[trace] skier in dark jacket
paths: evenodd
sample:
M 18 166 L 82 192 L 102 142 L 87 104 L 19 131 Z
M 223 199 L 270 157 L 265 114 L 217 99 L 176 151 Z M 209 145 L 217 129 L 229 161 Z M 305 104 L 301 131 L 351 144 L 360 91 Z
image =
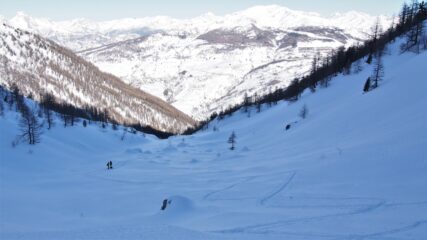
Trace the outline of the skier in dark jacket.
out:
M 112 165 L 112 161 L 108 161 L 110 162 L 107 162 L 107 169 L 112 169 L 113 168 Z

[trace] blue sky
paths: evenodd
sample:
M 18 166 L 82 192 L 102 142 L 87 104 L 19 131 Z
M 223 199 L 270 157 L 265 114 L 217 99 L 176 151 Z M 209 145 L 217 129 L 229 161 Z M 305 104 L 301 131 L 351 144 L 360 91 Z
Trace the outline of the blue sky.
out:
M 294 10 L 314 11 L 326 15 L 332 13 L 353 10 L 366 12 L 374 15 L 381 14 L 390 15 L 397 12 L 402 4 L 403 0 L 297 0 L 216 0 L 212 1 L 192 0 L 83 0 L 0 0 L 0 14 L 7 18 L 13 17 L 17 11 L 23 11 L 28 14 L 37 17 L 45 17 L 57 20 L 63 20 L 83 17 L 98 20 L 105 20 L 129 17 L 139 17 L 165 15 L 180 18 L 189 18 L 197 16 L 207 12 L 212 12 L 217 15 L 222 15 L 236 11 L 241 10 L 257 5 L 264 5 L 275 4 L 285 6 Z

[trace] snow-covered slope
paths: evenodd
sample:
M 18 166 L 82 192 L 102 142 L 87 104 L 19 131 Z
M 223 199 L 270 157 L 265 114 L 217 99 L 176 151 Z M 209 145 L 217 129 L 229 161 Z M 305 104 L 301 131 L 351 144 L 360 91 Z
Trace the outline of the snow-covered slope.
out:
M 103 130 L 96 126 L 67 128 L 57 127 L 44 133 L 41 144 L 31 147 L 22 144 L 13 149 L 9 144 L 17 133 L 16 115 L 8 111 L 5 117 L 0 117 L 0 239 L 19 239 L 242 239 L 327 239 L 423 239 L 427 234 L 427 86 L 426 51 L 419 55 L 398 53 L 398 42 L 390 48 L 391 55 L 384 57 L 385 77 L 378 88 L 366 94 L 362 93 L 364 82 L 372 71 L 371 66 L 363 66 L 364 70 L 356 75 L 334 77 L 328 89 L 320 89 L 315 93 L 305 92 L 299 101 L 291 104 L 284 102 L 270 108 L 264 105 L 260 114 L 253 110 L 250 119 L 247 114 L 235 113 L 232 117 L 210 123 L 210 129 L 191 136 L 180 136 L 161 141 L 148 136 L 128 135 L 121 141 L 122 132 Z M 229 151 L 227 140 L 233 130 L 237 136 L 236 151 Z M 304 103 L 310 112 L 305 120 L 299 119 L 298 114 Z M 164 198 L 170 199 L 171 203 L 164 212 L 159 210 Z M 103 168 L 108 160 L 113 160 L 114 169 L 109 171 Z M 291 130 L 285 131 L 284 125 L 292 122 Z
M 191 19 L 182 20 L 163 17 L 118 20 L 103 22 L 96 22 L 85 19 L 61 22 L 54 22 L 47 19 L 36 19 L 21 13 L 8 21 L 14 26 L 34 31 L 72 49 L 86 59 L 92 62 L 103 70 L 118 76 L 126 82 L 149 92 L 167 101 L 186 113 L 197 119 L 205 119 L 211 114 L 243 101 L 244 93 L 262 95 L 278 87 L 286 87 L 292 79 L 307 73 L 313 58 L 317 53 L 324 55 L 341 46 L 348 46 L 366 38 L 377 18 L 363 13 L 351 12 L 325 17 L 315 13 L 296 11 L 277 5 L 270 6 L 259 6 L 224 16 L 216 16 L 210 13 Z M 378 18 L 385 28 L 390 24 L 389 18 L 382 16 Z
M 196 122 L 180 111 L 158 98 L 126 84 L 113 75 L 101 72 L 98 68 L 74 54 L 73 52 L 37 35 L 11 27 L 5 24 L 0 24 L 0 31 L 0 84 L 10 88 L 15 83 L 24 95 L 32 94 L 36 99 L 40 99 L 40 94 L 45 92 L 53 95 L 59 103 L 67 103 L 79 108 L 85 109 L 92 106 L 100 111 L 106 111 L 112 119 L 120 123 L 137 124 L 148 126 L 160 131 L 172 133 L 182 133 L 187 129 L 195 126 Z

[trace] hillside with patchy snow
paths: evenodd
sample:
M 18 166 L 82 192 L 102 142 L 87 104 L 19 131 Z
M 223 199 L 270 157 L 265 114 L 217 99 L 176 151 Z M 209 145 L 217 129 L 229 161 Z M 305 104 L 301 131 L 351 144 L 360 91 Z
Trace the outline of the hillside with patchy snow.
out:
M 379 87 L 365 94 L 362 90 L 366 79 L 372 74 L 372 66 L 364 64 L 361 73 L 346 76 L 338 75 L 332 79 L 330 87 L 303 93 L 299 101 L 293 103 L 283 102 L 271 107 L 263 106 L 259 114 L 253 108 L 250 115 L 238 112 L 224 119 L 211 121 L 209 129 L 190 136 L 177 136 L 163 141 L 150 136 L 127 134 L 122 141 L 122 132 L 99 128 L 94 123 L 86 127 L 65 128 L 57 126 L 43 134 L 40 144 L 33 146 L 21 144 L 13 148 L 10 143 L 18 133 L 18 114 L 6 109 L 0 120 L 1 131 L 0 138 L 0 238 L 9 240 L 42 239 L 88 239 L 92 240 L 123 239 L 294 239 L 315 240 L 358 239 L 424 239 L 427 234 L 427 68 L 427 51 L 417 55 L 410 53 L 400 54 L 398 41 L 388 48 L 384 61 L 385 76 Z M 233 130 L 236 134 L 236 150 L 230 151 L 227 141 Z M 303 105 L 307 105 L 308 113 L 304 120 L 298 116 Z M 165 197 L 171 202 L 164 211 L 159 210 Z M 114 169 L 106 170 L 105 165 L 111 159 Z M 291 128 L 285 131 L 286 124 L 291 124 Z
M 49 40 L 32 33 L 11 27 L 5 24 L 0 24 L 0 84 L 10 89 L 14 84 L 26 96 L 31 95 L 40 102 L 42 94 L 48 93 L 54 96 L 57 103 L 65 103 L 81 109 L 94 108 L 101 112 L 105 112 L 111 120 L 122 124 L 147 126 L 159 131 L 176 134 L 184 132 L 189 128 L 195 127 L 196 122 L 188 116 L 160 99 L 139 89 L 134 88 L 126 84 L 116 77 L 101 71 L 95 66 L 76 55 L 71 51 Z
M 165 17 L 126 19 L 103 22 L 96 22 L 85 19 L 57 22 L 46 19 L 36 19 L 21 13 L 7 21 L 13 26 L 36 32 L 60 44 L 68 47 L 103 70 L 120 77 L 123 81 L 161 98 L 196 119 L 201 120 L 228 107 L 243 102 L 243 95 L 263 95 L 278 88 L 286 87 L 294 78 L 307 74 L 310 69 L 312 59 L 317 55 L 323 56 L 340 47 L 347 47 L 367 38 L 377 18 L 363 13 L 349 12 L 325 17 L 315 13 L 296 11 L 277 5 L 255 7 L 224 16 L 216 16 L 210 13 L 191 19 L 182 20 Z M 391 22 L 389 18 L 382 16 L 378 18 L 383 27 L 387 28 Z

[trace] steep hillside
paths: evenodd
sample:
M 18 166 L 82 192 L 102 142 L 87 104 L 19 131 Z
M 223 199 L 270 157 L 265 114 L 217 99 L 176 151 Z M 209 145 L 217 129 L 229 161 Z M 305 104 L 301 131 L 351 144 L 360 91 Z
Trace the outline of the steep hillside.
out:
M 159 131 L 174 133 L 181 133 L 187 129 L 195 126 L 196 122 L 180 111 L 158 98 L 126 84 L 113 75 L 102 72 L 92 64 L 82 59 L 69 50 L 51 41 L 34 34 L 2 24 L 0 28 L 0 84 L 10 87 L 15 83 L 24 95 L 32 94 L 35 99 L 39 99 L 41 94 L 45 92 L 53 95 L 59 103 L 68 103 L 80 108 L 94 107 L 100 111 L 106 111 L 112 120 L 121 123 L 149 126 Z
M 263 106 L 261 113 L 251 108 L 251 114 L 237 112 L 231 117 L 211 122 L 209 129 L 190 136 L 177 136 L 163 141 L 138 135 L 128 135 L 121 141 L 121 132 L 102 129 L 95 126 L 67 128 L 57 127 L 44 133 L 41 144 L 32 147 L 22 144 L 12 149 L 10 142 L 18 133 L 16 113 L 8 110 L 0 120 L 1 131 L 0 140 L 0 238 L 9 240 L 38 239 L 88 239 L 92 240 L 121 239 L 294 239 L 298 240 L 375 239 L 423 239 L 427 234 L 427 90 L 427 51 L 417 55 L 411 53 L 399 54 L 400 41 L 388 48 L 384 61 L 385 77 L 378 88 L 367 93 L 362 92 L 365 81 L 372 73 L 372 65 L 362 64 L 363 70 L 357 74 L 333 77 L 329 88 L 322 88 L 313 93 L 306 91 L 298 101 L 293 103 L 283 102 L 271 107 Z M 233 130 L 236 135 L 236 150 L 230 151 L 227 141 Z M 304 104 L 309 112 L 304 120 L 298 116 Z M 165 197 L 171 202 L 164 211 L 159 210 Z M 105 170 L 107 160 L 113 160 L 113 170 Z M 285 130 L 286 124 L 291 124 L 291 129 Z
M 127 83 L 151 93 L 197 119 L 205 119 L 213 113 L 242 102 L 244 95 L 263 95 L 278 88 L 287 87 L 291 80 L 307 73 L 315 56 L 321 57 L 342 46 L 349 46 L 367 38 L 377 18 L 363 13 L 351 12 L 324 17 L 318 14 L 291 10 L 280 6 L 273 5 L 256 7 L 224 16 L 218 16 L 207 14 L 193 19 L 181 20 L 164 17 L 116 20 L 105 22 L 95 22 L 83 19 L 63 22 L 55 22 L 45 19 L 35 19 L 21 13 L 9 20 L 10 24 L 39 33 L 71 49 L 103 70 L 119 77 Z M 385 17 L 380 17 L 380 22 L 386 29 L 391 21 Z

